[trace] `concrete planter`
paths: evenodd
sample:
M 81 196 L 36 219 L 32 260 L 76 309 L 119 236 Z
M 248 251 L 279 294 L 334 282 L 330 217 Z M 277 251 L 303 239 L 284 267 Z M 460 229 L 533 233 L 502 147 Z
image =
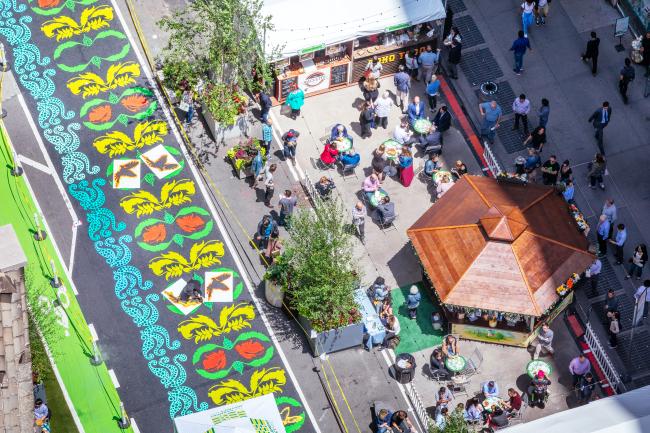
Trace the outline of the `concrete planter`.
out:
M 308 334 L 308 340 L 313 356 L 318 356 L 324 353 L 330 353 L 354 347 L 360 346 L 363 342 L 363 322 L 318 333 L 312 329 L 310 322 L 305 317 L 298 316 L 299 321 Z
M 273 306 L 277 308 L 281 308 L 283 303 L 284 295 L 284 291 L 281 286 L 272 281 L 264 279 L 265 291 L 265 297 L 268 303 Z
M 247 119 L 245 114 L 239 115 L 234 126 L 223 127 L 220 123 L 216 121 L 207 107 L 202 100 L 201 104 L 203 116 L 214 139 L 217 143 L 221 143 L 227 140 L 238 139 L 243 137 L 247 137 L 250 127 L 248 124 Z

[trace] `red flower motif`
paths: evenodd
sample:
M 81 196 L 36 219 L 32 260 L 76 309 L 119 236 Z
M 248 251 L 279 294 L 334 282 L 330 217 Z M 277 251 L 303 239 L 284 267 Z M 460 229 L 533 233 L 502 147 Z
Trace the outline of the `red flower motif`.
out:
M 48 8 L 58 6 L 60 2 L 60 0 L 38 0 L 38 6 L 41 8 Z
M 226 365 L 227 362 L 226 357 L 226 353 L 222 350 L 217 350 L 219 351 L 209 353 L 208 355 L 204 357 L 202 361 L 203 369 L 209 372 L 214 372 L 223 369 Z
M 247 360 L 250 360 L 256 358 L 264 352 L 265 350 L 264 346 L 258 341 L 252 340 L 247 340 L 243 342 L 238 344 L 234 348 L 241 357 Z

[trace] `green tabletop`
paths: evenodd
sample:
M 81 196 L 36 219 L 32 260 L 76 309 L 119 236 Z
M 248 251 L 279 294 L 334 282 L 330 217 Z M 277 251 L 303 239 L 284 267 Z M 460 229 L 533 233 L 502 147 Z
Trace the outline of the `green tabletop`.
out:
M 346 137 L 342 137 L 344 138 L 339 138 L 331 141 L 332 143 L 336 143 L 337 147 L 338 152 L 345 152 L 349 150 L 353 147 L 352 144 L 352 140 Z
M 418 119 L 414 121 L 412 126 L 414 131 L 420 134 L 424 134 L 428 133 L 431 127 L 432 123 L 427 119 L 422 118 L 424 119 Z
M 397 160 L 403 146 L 393 139 L 389 139 L 382 143 L 384 145 L 386 158 L 393 161 Z
M 439 170 L 433 174 L 433 179 L 436 184 L 441 183 L 442 179 L 446 174 L 452 183 L 453 183 L 453 177 L 451 172 L 444 170 Z
M 373 207 L 377 207 L 379 205 L 379 201 L 384 197 L 388 195 L 383 189 L 381 189 L 377 191 L 370 197 L 370 203 Z
M 448 357 L 445 362 L 445 365 L 448 370 L 455 373 L 461 371 L 465 368 L 467 361 L 462 355 L 452 357 Z
M 529 377 L 534 378 L 538 371 L 541 370 L 548 376 L 552 373 L 552 366 L 548 363 L 542 360 L 536 359 L 538 360 L 533 360 L 528 363 L 526 367 L 526 371 Z
M 493 406 L 502 407 L 506 406 L 504 400 L 499 397 L 488 397 L 482 402 L 483 410 L 490 413 L 493 411 Z

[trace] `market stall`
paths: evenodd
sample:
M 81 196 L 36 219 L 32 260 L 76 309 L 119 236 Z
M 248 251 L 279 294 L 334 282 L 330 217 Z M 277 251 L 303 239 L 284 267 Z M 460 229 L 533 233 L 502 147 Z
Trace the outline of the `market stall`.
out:
M 531 341 L 543 321 L 552 321 L 573 299 L 573 288 L 581 273 L 593 262 L 594 256 L 589 250 L 589 242 L 580 230 L 566 203 L 552 187 L 532 184 L 525 185 L 498 181 L 491 178 L 465 175 L 457 183 L 408 229 L 408 234 L 446 316 L 451 325 L 451 332 L 467 339 L 524 347 Z
M 295 2 L 287 0 L 265 0 L 263 13 L 270 16 L 275 29 L 265 35 L 265 48 L 267 57 L 274 63 L 276 76 L 274 96 L 277 101 L 283 101 L 296 84 L 309 96 L 357 82 L 370 58 L 376 54 L 383 66 L 382 75 L 394 74 L 405 55 L 411 48 L 422 52 L 427 44 L 437 45 L 436 21 L 445 19 L 445 10 L 441 0 L 376 0 L 370 10 L 367 3 L 336 0 L 325 2 Z

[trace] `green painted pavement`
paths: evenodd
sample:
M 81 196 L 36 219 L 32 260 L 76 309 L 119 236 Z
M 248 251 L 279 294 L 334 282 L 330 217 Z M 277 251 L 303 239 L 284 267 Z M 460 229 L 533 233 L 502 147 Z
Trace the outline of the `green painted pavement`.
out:
M 438 310 L 420 284 L 416 284 L 420 290 L 421 296 L 421 301 L 417 311 L 417 318 L 414 320 L 410 319 L 406 305 L 406 297 L 409 293 L 410 285 L 399 288 L 393 289 L 391 293 L 393 304 L 393 312 L 398 318 L 400 325 L 400 342 L 395 351 L 397 353 L 414 353 L 418 351 L 436 346 L 441 344 L 444 333 L 443 331 L 434 331 L 431 322 L 431 313 Z

